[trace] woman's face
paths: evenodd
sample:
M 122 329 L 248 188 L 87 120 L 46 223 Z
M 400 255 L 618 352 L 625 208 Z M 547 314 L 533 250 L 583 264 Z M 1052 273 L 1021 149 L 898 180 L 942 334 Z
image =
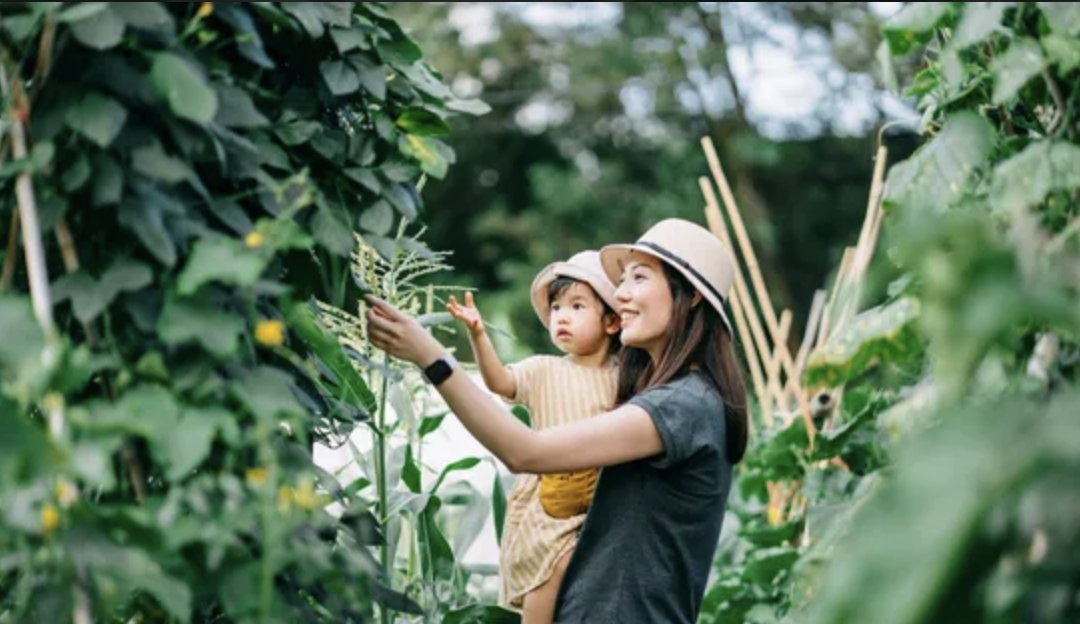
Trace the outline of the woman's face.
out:
M 655 363 L 668 340 L 667 332 L 671 324 L 673 305 L 671 290 L 660 260 L 646 253 L 632 252 L 624 265 L 621 280 L 616 291 L 616 298 L 619 305 L 617 310 L 622 324 L 621 342 L 625 345 L 642 349 L 648 352 Z

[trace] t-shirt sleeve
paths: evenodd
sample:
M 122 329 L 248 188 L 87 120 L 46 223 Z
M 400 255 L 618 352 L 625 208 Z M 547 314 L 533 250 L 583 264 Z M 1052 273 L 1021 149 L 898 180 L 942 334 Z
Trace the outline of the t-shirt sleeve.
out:
M 541 356 L 532 356 L 507 366 L 515 382 L 515 395 L 509 399 L 510 402 L 524 405 L 528 407 L 531 403 L 538 382 L 547 363 L 545 358 Z
M 722 443 L 724 415 L 722 402 L 717 394 L 700 382 L 682 378 L 661 386 L 648 389 L 630 399 L 629 403 L 644 409 L 653 420 L 664 445 L 664 452 L 654 458 L 651 463 L 658 468 L 664 468 L 678 464 L 704 450 L 716 450 Z

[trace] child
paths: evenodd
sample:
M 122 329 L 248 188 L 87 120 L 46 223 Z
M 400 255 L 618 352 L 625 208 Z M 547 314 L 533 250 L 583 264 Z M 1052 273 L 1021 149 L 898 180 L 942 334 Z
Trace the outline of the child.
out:
M 555 345 L 565 356 L 537 355 L 506 367 L 501 364 L 469 292 L 463 307 L 451 296 L 447 311 L 467 324 L 472 348 L 487 388 L 505 399 L 528 407 L 534 428 L 542 430 L 608 411 L 614 407 L 617 373 L 615 353 L 619 347 L 619 320 L 615 310 L 615 288 L 603 272 L 598 252 L 589 250 L 575 255 L 569 261 L 552 263 L 537 275 L 531 287 L 532 304 Z M 599 470 L 592 469 L 573 473 L 519 476 L 509 495 L 500 555 L 501 602 L 522 611 L 524 624 L 551 624 L 556 595 L 595 488 Z

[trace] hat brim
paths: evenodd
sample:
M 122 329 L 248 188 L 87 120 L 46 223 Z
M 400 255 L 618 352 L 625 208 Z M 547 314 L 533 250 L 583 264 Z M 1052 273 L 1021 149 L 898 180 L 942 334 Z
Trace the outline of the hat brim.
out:
M 544 326 L 549 328 L 550 308 L 548 300 L 548 290 L 551 284 L 559 277 L 568 277 L 586 283 L 614 311 L 617 307 L 617 302 L 614 295 L 614 289 L 609 285 L 600 284 L 599 280 L 602 276 L 565 262 L 555 262 L 544 268 L 535 278 L 531 288 L 531 294 L 532 304 L 536 313 Z
M 601 264 L 609 280 L 614 284 L 619 284 L 622 276 L 623 268 L 635 252 L 643 253 L 659 260 L 677 271 L 686 278 L 697 291 L 718 313 L 729 334 L 733 335 L 732 325 L 725 310 L 724 302 L 709 290 L 699 277 L 685 267 L 659 254 L 652 248 L 636 244 L 614 244 L 603 247 L 600 251 Z

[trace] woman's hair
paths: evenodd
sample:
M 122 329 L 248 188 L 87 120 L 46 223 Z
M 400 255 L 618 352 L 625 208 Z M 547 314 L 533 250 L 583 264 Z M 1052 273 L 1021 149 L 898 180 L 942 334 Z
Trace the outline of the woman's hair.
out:
M 601 322 L 604 322 L 605 317 L 610 316 L 617 318 L 617 314 L 605 300 L 586 282 L 565 276 L 557 276 L 548 287 L 548 304 L 552 305 L 555 299 L 574 284 L 582 284 L 602 306 Z M 608 355 L 617 354 L 622 348 L 620 336 L 621 330 L 608 336 Z
M 620 353 L 616 405 L 622 405 L 635 395 L 651 387 L 661 385 L 688 373 L 694 363 L 706 375 L 723 399 L 725 407 L 726 441 L 728 458 L 734 465 L 741 461 L 748 443 L 748 418 L 747 395 L 743 375 L 735 354 L 731 336 L 716 311 L 703 298 L 696 306 L 692 305 L 696 290 L 682 275 L 661 261 L 673 298 L 672 318 L 668 333 L 668 340 L 655 368 L 648 351 L 625 345 Z

